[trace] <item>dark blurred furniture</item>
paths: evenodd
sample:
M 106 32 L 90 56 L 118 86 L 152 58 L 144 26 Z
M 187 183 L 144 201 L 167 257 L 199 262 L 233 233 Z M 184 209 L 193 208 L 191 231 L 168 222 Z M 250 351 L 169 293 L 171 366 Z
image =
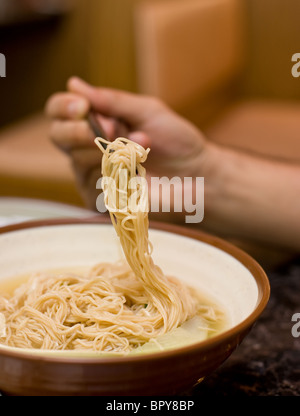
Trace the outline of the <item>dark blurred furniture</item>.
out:
M 300 31 L 298 23 L 300 4 L 298 0 L 292 0 L 287 4 L 279 0 L 173 0 L 90 0 L 88 7 L 85 0 L 76 0 L 74 10 L 62 18 L 53 17 L 44 21 L 10 28 L 0 28 L 7 58 L 7 77 L 1 79 L 2 110 L 0 116 L 4 128 L 0 132 L 0 172 L 1 194 L 42 197 L 82 204 L 77 192 L 68 160 L 48 142 L 49 123 L 42 114 L 45 101 L 52 92 L 65 89 L 65 82 L 70 75 L 77 74 L 98 85 L 106 85 L 159 96 L 177 111 L 198 125 L 207 135 L 209 139 L 219 143 L 282 159 L 291 159 L 298 162 L 300 158 L 299 121 L 300 103 L 299 79 L 291 77 L 291 57 L 297 50 Z
M 84 49 L 85 15 L 82 11 L 87 4 L 82 0 L 36 0 L 10 0 L 1 2 L 0 36 L 1 40 L 1 52 L 6 56 L 6 78 L 1 78 L 0 89 L 1 110 L 0 121 L 0 195 L 42 198 L 79 205 L 83 204 L 76 187 L 72 171 L 68 159 L 49 142 L 49 121 L 42 112 L 48 96 L 58 90 L 64 90 L 67 78 L 73 74 L 84 75 Z

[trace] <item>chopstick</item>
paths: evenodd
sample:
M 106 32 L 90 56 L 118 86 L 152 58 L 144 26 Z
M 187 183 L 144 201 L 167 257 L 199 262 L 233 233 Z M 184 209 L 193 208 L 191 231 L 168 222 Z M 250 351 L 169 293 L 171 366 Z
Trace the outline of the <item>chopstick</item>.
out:
M 96 114 L 92 109 L 88 114 L 87 119 L 91 128 L 93 131 L 96 137 L 100 137 L 106 140 L 107 140 L 106 135 L 101 125 L 96 116 Z M 104 143 L 102 143 L 103 148 L 106 149 L 107 147 L 108 146 Z

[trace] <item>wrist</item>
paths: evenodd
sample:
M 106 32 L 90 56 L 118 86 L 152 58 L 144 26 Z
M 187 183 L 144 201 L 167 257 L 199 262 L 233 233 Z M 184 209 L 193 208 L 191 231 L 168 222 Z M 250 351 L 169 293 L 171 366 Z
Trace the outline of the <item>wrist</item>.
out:
M 234 181 L 232 180 L 235 176 L 234 170 L 239 162 L 235 152 L 227 148 L 211 142 L 207 142 L 200 157 L 198 164 L 199 167 L 197 176 L 204 176 L 205 203 L 205 215 L 208 219 L 213 218 L 214 220 L 221 215 L 220 211 L 223 211 L 223 206 L 229 202 L 231 192 L 229 188 L 230 188 Z

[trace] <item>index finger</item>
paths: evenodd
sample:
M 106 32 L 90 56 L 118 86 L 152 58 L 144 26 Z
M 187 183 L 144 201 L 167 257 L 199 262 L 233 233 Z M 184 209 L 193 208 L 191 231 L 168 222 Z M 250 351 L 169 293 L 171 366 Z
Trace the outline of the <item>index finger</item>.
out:
M 160 112 L 163 104 L 160 100 L 154 97 L 141 95 L 125 91 L 103 87 L 95 87 L 76 77 L 72 77 L 68 82 L 68 89 L 73 93 L 77 93 L 86 98 L 94 109 L 103 115 L 120 119 L 132 125 L 140 125 L 147 121 Z
M 85 117 L 90 109 L 90 105 L 89 101 L 85 98 L 75 93 L 63 92 L 53 94 L 46 103 L 45 107 L 45 111 L 47 115 L 51 118 L 68 119 L 80 119 Z

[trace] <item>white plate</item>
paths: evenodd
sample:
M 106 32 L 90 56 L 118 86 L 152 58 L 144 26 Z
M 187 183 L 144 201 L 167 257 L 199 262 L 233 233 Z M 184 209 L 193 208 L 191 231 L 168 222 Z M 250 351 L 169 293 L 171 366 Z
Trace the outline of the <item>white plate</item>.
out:
M 32 220 L 59 218 L 86 218 L 96 214 L 91 211 L 78 207 L 66 204 L 59 203 L 35 199 L 3 197 L 0 197 L 0 227 L 16 223 L 19 223 Z

